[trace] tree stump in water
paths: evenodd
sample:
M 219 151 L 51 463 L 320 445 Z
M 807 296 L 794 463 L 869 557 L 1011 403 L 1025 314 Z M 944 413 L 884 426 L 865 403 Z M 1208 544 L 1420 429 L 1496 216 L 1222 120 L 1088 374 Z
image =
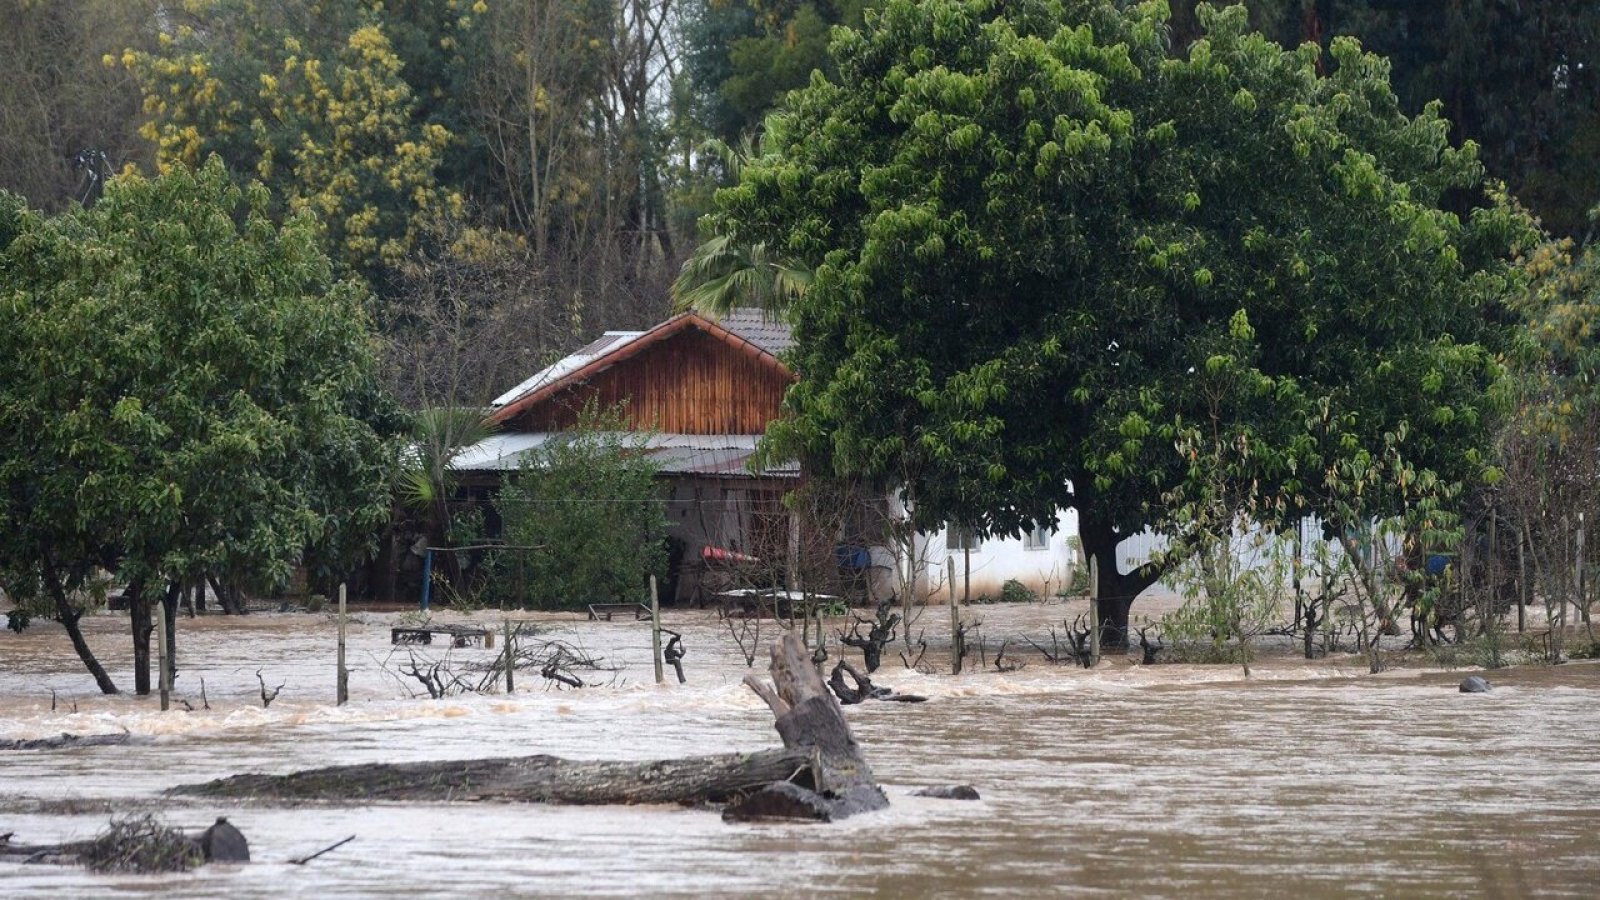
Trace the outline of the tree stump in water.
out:
M 859 813 L 885 808 L 888 804 L 847 725 L 841 707 L 828 690 L 799 640 L 790 633 L 771 648 L 771 687 L 754 675 L 747 675 L 743 681 L 765 700 L 775 716 L 775 725 L 786 749 L 806 751 L 810 758 L 811 783 L 805 786 L 792 780 L 771 784 L 724 809 L 724 821 L 744 821 L 768 819 L 803 819 L 831 821 Z
M 240 798 L 275 801 L 538 802 L 578 805 L 662 803 L 729 804 L 723 815 L 729 821 L 783 818 L 827 821 L 888 806 L 835 703 L 797 638 L 788 635 L 772 649 L 772 687 L 752 675 L 744 680 L 772 708 L 784 747 L 743 754 L 729 754 L 647 762 L 577 761 L 544 756 L 388 764 L 343 765 L 280 775 L 247 774 L 170 789 L 169 795 Z

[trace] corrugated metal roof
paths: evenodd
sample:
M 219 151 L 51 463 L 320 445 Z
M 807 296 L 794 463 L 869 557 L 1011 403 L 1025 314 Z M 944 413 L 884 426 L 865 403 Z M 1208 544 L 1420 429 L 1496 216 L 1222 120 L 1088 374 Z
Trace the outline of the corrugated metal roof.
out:
M 533 376 L 494 399 L 491 404 L 491 408 L 499 408 L 538 388 L 556 381 L 602 355 L 613 352 L 643 335 L 643 331 L 607 331 L 600 337 L 584 347 L 541 370 Z
M 746 463 L 754 452 L 758 435 L 711 435 L 655 434 L 644 436 L 644 450 L 664 474 L 691 474 L 718 477 L 752 477 Z M 494 435 L 462 451 L 451 463 L 454 470 L 482 472 L 517 470 L 524 454 L 551 441 L 570 438 L 571 432 L 509 433 Z M 790 477 L 798 475 L 798 465 L 786 464 L 761 472 L 763 476 Z
M 752 308 L 739 308 L 716 320 L 721 326 L 770 353 L 776 355 L 793 347 L 795 343 L 791 328 L 785 323 L 763 310 Z

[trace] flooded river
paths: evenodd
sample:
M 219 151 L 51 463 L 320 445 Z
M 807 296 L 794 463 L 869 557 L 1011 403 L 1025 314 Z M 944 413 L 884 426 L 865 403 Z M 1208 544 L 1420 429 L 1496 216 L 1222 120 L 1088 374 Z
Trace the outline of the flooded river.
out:
M 1600 896 L 1600 667 L 1582 663 L 1491 672 L 1492 694 L 1458 694 L 1459 671 L 1368 674 L 1357 663 L 1266 661 L 1247 683 L 1233 667 L 1110 665 L 1091 673 L 1032 660 L 1022 671 L 935 675 L 909 671 L 891 654 L 877 680 L 931 698 L 925 705 L 873 703 L 847 711 L 892 807 L 833 825 L 726 825 L 714 812 L 666 807 L 569 808 L 459 804 L 267 808 L 158 798 L 163 788 L 246 771 L 283 772 L 320 765 L 547 753 L 578 758 L 657 758 L 776 746 L 769 711 L 739 680 L 748 671 L 728 631 L 706 613 L 667 611 L 666 624 L 684 633 L 688 685 L 653 685 L 647 623 L 552 620 L 541 625 L 622 668 L 598 687 L 553 691 L 533 672 L 522 674 L 515 693 L 416 699 L 388 645 L 395 614 L 359 613 L 350 628 L 351 704 L 333 706 L 334 623 L 328 615 L 288 614 L 181 621 L 177 695 L 197 708 L 160 713 L 153 698 L 100 698 L 54 622 L 0 637 L 0 739 L 128 731 L 142 739 L 132 745 L 0 753 L 0 829 L 29 844 L 92 837 L 114 810 L 160 810 L 170 823 L 198 828 L 225 814 L 248 836 L 256 863 L 169 876 L 95 876 L 78 869 L 0 863 L 0 896 L 17 897 L 155 895 L 179 897 L 378 896 L 1018 896 L 1083 895 L 1200 897 L 1475 896 Z M 1011 634 L 1042 636 L 1063 610 L 1036 606 L 983 612 L 990 647 Z M 93 643 L 122 687 L 131 688 L 124 618 L 87 619 Z M 910 797 L 917 786 L 970 782 L 984 797 L 976 803 Z M 356 840 L 304 866 L 287 863 L 353 834 Z M 453 662 L 486 661 L 494 651 L 454 650 Z M 263 710 L 256 672 L 280 697 Z

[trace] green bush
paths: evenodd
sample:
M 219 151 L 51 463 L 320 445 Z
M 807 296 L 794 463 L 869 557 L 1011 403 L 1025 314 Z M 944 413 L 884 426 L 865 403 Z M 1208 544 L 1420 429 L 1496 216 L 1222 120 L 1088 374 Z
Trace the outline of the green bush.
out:
M 499 504 L 507 548 L 492 559 L 490 592 L 501 604 L 543 609 L 581 608 L 590 603 L 635 600 L 645 597 L 648 575 L 664 575 L 667 556 L 665 544 L 666 524 L 662 493 L 655 480 L 657 467 L 643 452 L 645 435 L 628 431 L 619 409 L 602 412 L 592 405 L 582 412 L 577 428 L 526 454 L 515 480 L 502 493 Z
M 1010 579 L 1002 584 L 999 600 L 1004 603 L 1022 603 L 1031 602 L 1037 599 L 1033 591 L 1017 579 Z
M 1566 656 L 1570 659 L 1600 659 L 1600 642 L 1591 641 L 1584 644 L 1577 644 L 1566 649 Z

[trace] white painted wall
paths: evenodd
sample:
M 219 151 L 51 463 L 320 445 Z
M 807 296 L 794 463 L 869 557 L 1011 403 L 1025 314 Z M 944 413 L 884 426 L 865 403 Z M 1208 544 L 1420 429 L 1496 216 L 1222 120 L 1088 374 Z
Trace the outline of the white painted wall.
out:
M 1077 513 L 1072 508 L 1057 512 L 1054 531 L 1040 548 L 1029 547 L 1026 538 L 985 538 L 970 554 L 970 595 L 974 600 L 984 594 L 997 598 L 1005 581 L 1015 579 L 1040 596 L 1054 596 L 1072 583 L 1075 571 L 1083 566 L 1082 554 L 1077 541 L 1078 532 Z M 919 592 L 926 601 L 946 602 L 953 592 L 959 598 L 963 594 L 969 561 L 968 554 L 959 549 L 949 549 L 947 530 L 918 536 L 918 552 L 924 564 Z
M 1076 569 L 1086 566 L 1079 543 L 1077 512 L 1071 508 L 1057 512 L 1056 531 L 1044 549 L 1030 549 L 1023 538 L 987 538 L 970 555 L 971 598 L 986 594 L 997 597 L 1005 580 L 1016 579 L 1040 596 L 1054 596 L 1072 583 Z M 947 532 L 918 535 L 919 597 L 937 603 L 948 602 L 952 589 L 957 597 L 962 595 L 965 562 L 963 551 L 947 548 Z M 1117 553 L 1118 569 L 1125 574 L 1167 548 L 1167 537 L 1145 529 L 1119 542 Z M 1246 567 L 1255 568 L 1264 565 L 1270 552 L 1287 552 L 1293 536 L 1274 537 L 1263 544 L 1254 532 L 1234 535 L 1235 554 Z M 1310 564 L 1317 545 L 1323 544 L 1320 521 L 1309 517 L 1300 523 L 1302 563 Z M 1173 593 L 1172 586 L 1160 581 L 1147 590 L 1158 593 Z M 1328 542 L 1327 550 L 1335 560 L 1344 552 L 1337 543 Z M 1399 549 L 1397 545 L 1386 548 L 1391 555 Z

